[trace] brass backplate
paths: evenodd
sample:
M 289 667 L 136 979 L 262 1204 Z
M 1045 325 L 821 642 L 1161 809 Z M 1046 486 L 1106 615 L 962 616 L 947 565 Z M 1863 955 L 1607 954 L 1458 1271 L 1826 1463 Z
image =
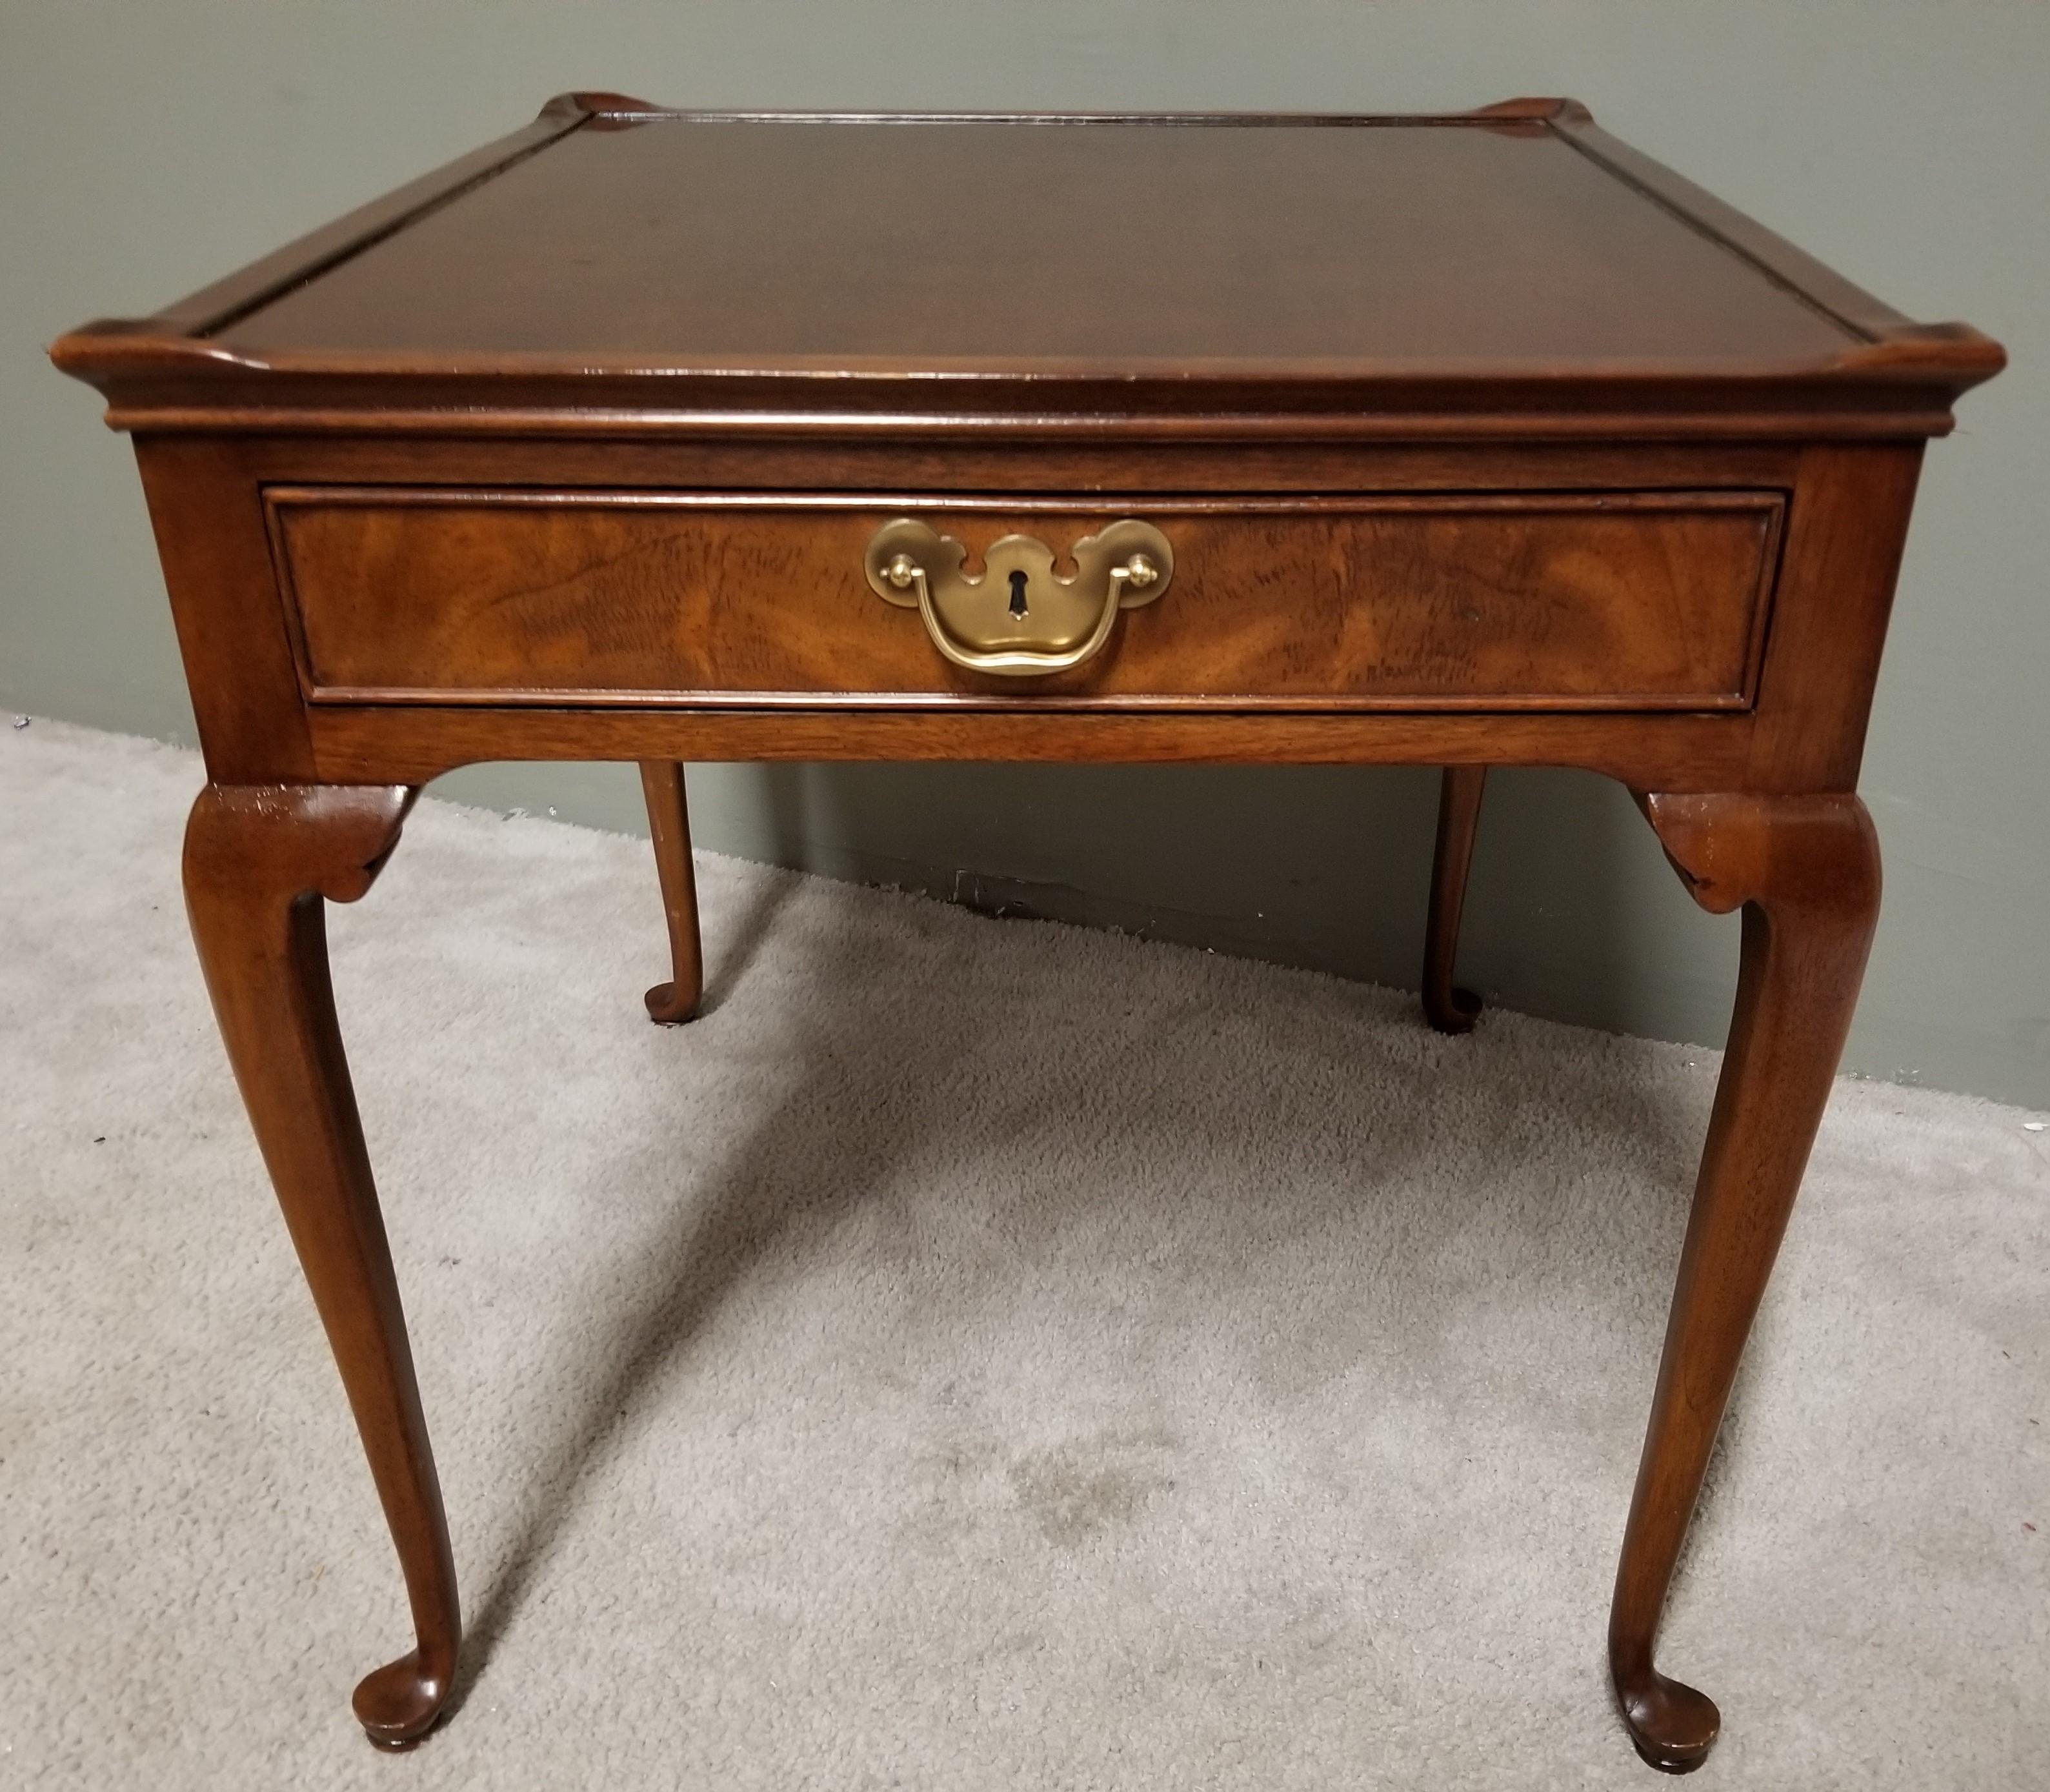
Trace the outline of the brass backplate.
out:
M 922 609 L 936 644 L 949 660 L 972 669 L 1029 676 L 1069 668 L 1101 650 L 1117 610 L 1140 607 L 1159 598 L 1172 579 L 1172 548 L 1161 531 L 1143 521 L 1123 519 L 1075 542 L 1070 552 L 1077 568 L 1071 579 L 1055 576 L 1054 551 L 1036 537 L 1011 533 L 989 544 L 981 575 L 972 579 L 961 571 L 968 552 L 961 542 L 910 517 L 887 523 L 871 540 L 864 560 L 870 586 L 891 604 Z

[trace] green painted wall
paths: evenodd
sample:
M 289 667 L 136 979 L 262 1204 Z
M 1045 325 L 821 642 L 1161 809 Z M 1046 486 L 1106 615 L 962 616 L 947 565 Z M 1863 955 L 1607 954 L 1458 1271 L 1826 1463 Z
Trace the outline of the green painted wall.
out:
M 2050 1106 L 2050 812 L 2044 699 L 2050 674 L 2050 393 L 2042 353 L 2050 311 L 2050 6 L 1847 0 L 1505 3 L 1041 0 L 1039 4 L 543 4 L 535 0 L 272 6 L 247 0 L 0 3 L 0 703 L 114 728 L 189 739 L 190 719 L 127 445 L 99 427 L 95 399 L 41 360 L 41 345 L 89 314 L 143 312 L 528 117 L 550 93 L 583 85 L 701 106 L 1442 109 L 1526 93 L 1574 93 L 1615 132 L 1671 163 L 1919 317 L 1966 317 L 2008 343 L 2016 364 L 1964 405 L 1962 428 L 1931 452 L 1864 778 L 1888 856 L 1888 902 L 1849 1062 L 1859 1070 Z M 691 774 L 701 843 L 842 875 L 1032 903 L 1055 913 L 1398 984 L 1415 980 L 1434 790 L 1430 774 L 1403 771 L 703 766 Z M 1720 1040 L 1734 975 L 1736 929 L 1691 908 L 1622 793 L 1588 776 L 1526 771 L 1497 779 L 1484 823 L 1468 925 L 1467 978 L 1525 1010 L 1670 1038 Z M 445 780 L 446 794 L 610 826 L 640 825 L 630 768 L 491 766 Z

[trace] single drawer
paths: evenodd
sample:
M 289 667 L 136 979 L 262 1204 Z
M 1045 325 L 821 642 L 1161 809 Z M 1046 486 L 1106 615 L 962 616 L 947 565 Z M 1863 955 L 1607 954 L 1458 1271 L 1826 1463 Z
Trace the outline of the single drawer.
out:
M 272 487 L 266 493 L 282 586 L 307 697 L 318 703 L 785 704 L 832 697 L 871 704 L 1256 709 L 1735 709 L 1752 703 L 1785 501 L 1775 492 L 1264 498 L 1030 500 Z M 995 644 L 1028 649 L 992 657 L 954 641 L 949 614 Z M 938 539 L 932 579 L 892 548 Z M 1132 542 L 1159 541 L 1162 551 L 1132 559 Z M 928 526 L 880 533 L 900 518 Z M 1105 532 L 1124 518 L 1151 528 Z

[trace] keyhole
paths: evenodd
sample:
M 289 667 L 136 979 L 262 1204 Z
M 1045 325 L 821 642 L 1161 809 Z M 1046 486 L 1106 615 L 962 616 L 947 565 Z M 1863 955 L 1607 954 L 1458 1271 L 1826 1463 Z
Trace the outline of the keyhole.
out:
M 1026 590 L 1028 575 L 1023 569 L 1012 571 L 1008 575 L 1011 591 L 1008 606 L 1009 613 L 1014 617 L 1023 618 L 1029 613 Z

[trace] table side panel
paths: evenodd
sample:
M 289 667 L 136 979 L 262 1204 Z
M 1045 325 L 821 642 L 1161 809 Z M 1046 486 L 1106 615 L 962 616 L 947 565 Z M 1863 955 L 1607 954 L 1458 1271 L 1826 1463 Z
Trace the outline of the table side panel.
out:
M 1853 791 L 1925 444 L 1912 441 L 1866 444 L 1814 444 L 1804 450 L 1789 512 L 1787 539 L 1759 687 L 1758 724 L 1746 787 L 1769 790 Z
M 210 777 L 220 782 L 288 781 L 317 777 L 304 706 L 268 543 L 259 473 L 260 440 L 182 436 L 136 438 L 136 458 L 154 532 L 201 742 Z

